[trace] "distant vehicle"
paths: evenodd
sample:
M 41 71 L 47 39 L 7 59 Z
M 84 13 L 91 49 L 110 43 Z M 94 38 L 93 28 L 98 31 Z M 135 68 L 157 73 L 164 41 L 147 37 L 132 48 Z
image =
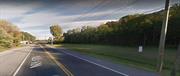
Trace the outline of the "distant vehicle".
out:
M 32 42 L 26 41 L 20 41 L 21 44 L 30 44 Z

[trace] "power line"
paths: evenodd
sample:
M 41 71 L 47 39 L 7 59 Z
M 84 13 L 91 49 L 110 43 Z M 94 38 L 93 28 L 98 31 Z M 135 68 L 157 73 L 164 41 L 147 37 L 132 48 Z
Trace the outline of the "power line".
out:
M 151 9 L 153 10 L 143 11 L 142 14 L 154 13 L 153 12 L 162 10 L 164 8 L 162 7 L 158 7 L 160 8 Z
M 164 6 L 159 7 L 151 10 L 153 10 L 143 11 L 141 14 L 148 14 L 148 13 L 152 13 L 155 12 L 159 10 L 160 11 L 160 10 L 163 10 Z M 126 9 L 126 8 L 128 8 L 136 3 L 137 3 L 137 0 L 135 0 L 134 2 L 131 3 L 131 4 L 129 4 L 130 6 L 129 7 L 125 7 L 124 9 L 121 9 L 122 10 Z M 175 4 L 171 2 L 169 5 L 170 5 L 170 7 L 173 6 Z M 115 11 L 112 12 L 111 14 L 115 12 L 119 12 L 115 10 Z M 106 17 L 108 17 L 107 15 Z M 179 1 L 180 2 L 180 0 Z M 119 10 L 120 10 L 120 9 Z M 111 15 L 112 16 L 112 15 Z
M 88 18 L 88 14 L 94 10 L 98 8 L 100 9 L 100 7 L 105 6 L 105 4 L 112 2 L 113 1 L 107 0 L 106 1 L 106 2 L 103 0 L 101 1 L 95 6 L 86 12 L 82 15 L 75 19 L 73 20 L 78 20 L 82 19 L 82 17 L 86 15 Z M 134 0 L 134 1 L 130 3 L 124 7 L 119 8 L 114 10 L 115 11 L 110 12 L 111 15 L 107 15 L 103 17 L 106 18 L 112 16 L 114 12 L 115 13 L 121 11 L 130 7 L 134 5 L 138 2 L 138 0 Z M 153 9 L 151 10 L 141 12 L 145 14 L 150 13 L 163 9 L 163 7 L 160 7 L 158 8 Z M 97 15 L 95 14 L 91 16 Z
M 124 7 L 119 8 L 109 13 L 111 13 L 112 14 L 116 12 L 118 12 L 122 10 L 126 9 L 134 5 L 138 2 L 138 0 L 134 0 L 134 1 L 130 3 Z M 106 18 L 110 15 L 108 15 L 103 18 Z M 112 16 L 111 14 L 110 16 Z
M 147 13 L 151 13 L 165 9 L 164 8 L 164 6 L 163 6 L 150 10 L 142 12 L 142 13 L 147 14 Z M 175 4 L 177 3 L 173 3 L 170 1 L 172 3 L 169 3 L 169 7 L 171 7 Z M 179 1 L 180 1 L 180 0 L 179 0 Z
M 107 0 L 108 2 L 101 1 L 103 2 L 101 3 L 100 3 L 96 6 L 87 12 L 83 15 L 82 15 L 79 17 L 75 19 L 77 20 L 82 18 L 82 16 L 86 15 L 89 16 L 87 14 L 91 12 L 93 12 L 91 11 L 98 8 L 101 9 L 98 7 L 102 6 L 101 7 L 106 5 L 111 2 L 113 1 Z M 134 1 L 130 3 L 124 7 L 119 8 L 114 10 L 115 11 L 110 12 L 111 14 L 117 11 L 119 11 L 130 7 L 136 3 L 137 3 L 138 0 L 134 0 Z M 105 16 L 103 17 L 108 17 L 109 15 Z M 96 15 L 95 13 L 94 15 Z M 104 3 L 104 4 L 103 5 L 103 3 Z
M 90 9 L 91 9 L 85 12 L 84 14 L 75 19 L 74 20 L 79 20 L 82 19 L 83 16 L 87 15 L 94 10 L 100 7 L 102 7 L 108 3 L 111 3 L 109 2 L 110 0 L 106 0 L 104 1 L 104 0 L 102 0 L 97 5 Z M 72 21 L 73 21 L 73 20 Z
M 158 11 L 163 10 L 164 6 L 163 6 L 150 10 L 141 12 L 140 14 L 145 14 L 152 13 Z M 172 2 L 168 5 L 171 7 L 175 4 L 177 3 L 172 3 Z M 180 3 L 180 0 L 179 1 Z
M 91 12 L 95 9 L 96 9 L 102 5 L 100 4 L 104 5 L 102 4 L 106 2 L 103 0 L 101 0 L 97 5 L 86 12 L 85 14 L 87 14 Z M 110 0 L 105 0 L 108 1 Z

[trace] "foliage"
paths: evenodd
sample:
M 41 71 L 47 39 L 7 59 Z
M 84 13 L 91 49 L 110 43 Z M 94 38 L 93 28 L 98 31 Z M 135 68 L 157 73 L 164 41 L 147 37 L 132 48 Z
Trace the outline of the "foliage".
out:
M 159 41 L 161 28 L 162 24 L 163 16 L 163 10 L 161 10 L 161 11 L 153 13 L 147 14 L 142 14 L 128 15 L 121 18 L 120 20 L 116 21 L 108 22 L 97 27 L 95 27 L 85 26 L 80 29 L 74 29 L 70 30 L 65 33 L 64 34 L 65 39 L 64 42 L 69 43 L 90 43 L 107 44 L 126 45 L 154 45 L 158 45 Z M 170 12 L 170 17 L 167 35 L 167 40 L 166 40 L 168 45 L 172 45 L 174 46 L 178 44 L 180 37 L 179 32 L 180 34 L 180 25 L 179 27 L 180 21 L 180 7 L 177 3 L 176 5 L 172 6 Z
M 21 40 L 22 40 L 35 41 L 36 37 L 27 32 L 20 32 L 22 33 Z
M 19 45 L 21 40 L 22 40 L 22 36 L 25 36 L 25 39 L 27 39 L 27 37 L 31 39 L 29 40 L 35 40 L 35 37 L 30 34 L 26 32 L 21 32 L 20 29 L 13 24 L 5 20 L 0 20 L 0 47 L 9 48 L 14 46 L 18 46 Z
M 63 39 L 62 28 L 57 24 L 50 26 L 50 30 L 51 34 L 55 37 L 54 38 L 55 43 L 59 43 L 59 42 L 63 41 Z
M 0 47 L 12 47 L 13 40 L 11 36 L 9 35 L 8 34 L 4 29 L 0 28 Z
M 17 46 L 19 44 L 21 36 L 21 34 L 19 30 L 16 26 L 9 22 L 4 20 L 0 20 L 0 29 L 1 27 L 0 32 L 0 46 L 7 47 Z

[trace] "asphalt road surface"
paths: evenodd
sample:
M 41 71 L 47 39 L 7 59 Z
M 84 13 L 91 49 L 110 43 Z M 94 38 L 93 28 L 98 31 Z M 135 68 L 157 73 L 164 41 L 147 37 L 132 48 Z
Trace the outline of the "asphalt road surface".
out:
M 48 56 L 42 48 L 38 46 L 36 46 L 32 48 L 32 52 L 31 53 L 24 63 L 21 67 L 21 68 L 15 76 L 66 76 L 66 75 Z M 33 64 L 33 60 L 32 60 L 35 56 L 35 58 L 37 57 L 41 57 L 40 62 L 41 64 L 37 66 L 33 67 L 32 64 Z M 34 68 L 31 68 L 32 67 Z
M 71 55 L 74 53 L 68 54 L 70 53 L 65 53 L 63 49 L 52 48 L 44 46 L 36 45 L 30 45 L 32 46 L 25 47 L 7 51 L 0 53 L 0 76 L 156 76 L 156 74 L 147 72 L 145 71 L 136 71 L 136 69 L 134 70 L 134 74 L 129 74 L 126 72 L 122 72 L 118 70 L 106 67 L 106 66 L 99 64 L 95 62 L 90 62 L 92 61 L 87 59 L 87 60 L 80 58 L 82 57 L 78 57 Z M 136 74 L 136 73 L 144 72 L 144 74 Z M 119 68 L 122 70 L 124 69 L 123 68 Z M 128 70 L 129 69 L 125 69 L 123 70 Z M 95 59 L 94 59 L 92 60 L 97 60 Z
M 105 69 L 96 65 L 90 63 L 79 59 L 74 57 L 61 52 L 55 52 L 56 50 L 49 48 L 45 48 L 37 46 L 35 47 L 33 47 L 32 51 L 28 58 L 27 58 L 25 63 L 23 65 L 19 71 L 16 75 L 17 76 L 125 76 L 120 74 L 114 72 L 110 70 Z M 36 56 L 41 57 L 41 65 L 33 68 L 30 68 L 32 63 L 32 57 L 38 57 Z M 50 57 L 52 56 L 55 58 L 55 62 L 54 59 Z M 63 65 L 63 67 L 60 66 Z M 49 53 L 46 52 L 48 51 Z M 51 54 L 50 56 L 48 55 Z M 57 64 L 56 62 L 57 60 Z M 64 69 L 65 67 L 65 71 Z M 61 65 L 58 65 L 59 64 Z
M 0 76 L 12 76 L 14 72 L 18 67 L 20 63 L 21 63 L 25 56 L 27 56 L 28 52 L 31 52 L 29 51 L 33 48 L 27 47 L 22 47 L 24 48 L 19 48 L 11 50 L 8 50 L 0 53 Z

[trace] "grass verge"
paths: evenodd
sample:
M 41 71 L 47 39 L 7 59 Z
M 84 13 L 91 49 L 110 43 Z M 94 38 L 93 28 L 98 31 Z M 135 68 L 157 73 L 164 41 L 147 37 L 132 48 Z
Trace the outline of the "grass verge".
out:
M 153 47 L 147 47 L 143 49 L 145 50 L 141 53 L 138 52 L 138 47 L 125 47 L 119 46 L 101 45 L 83 44 L 63 44 L 59 45 L 54 45 L 57 47 L 64 47 L 69 49 L 73 51 L 75 51 L 92 56 L 103 59 L 108 60 L 115 63 L 127 65 L 133 67 L 155 72 L 157 60 L 158 54 L 158 49 Z M 164 72 L 165 76 L 169 76 L 171 68 L 173 64 L 174 58 L 175 60 L 175 55 L 176 51 L 175 49 L 171 49 L 167 48 L 165 54 L 165 63 Z
M 19 46 L 11 47 L 12 48 L 5 47 L 1 47 L 0 45 L 0 52 L 2 52 L 10 49 L 22 47 L 24 46 L 20 45 Z
M 0 47 L 0 52 L 10 49 L 8 48 Z

